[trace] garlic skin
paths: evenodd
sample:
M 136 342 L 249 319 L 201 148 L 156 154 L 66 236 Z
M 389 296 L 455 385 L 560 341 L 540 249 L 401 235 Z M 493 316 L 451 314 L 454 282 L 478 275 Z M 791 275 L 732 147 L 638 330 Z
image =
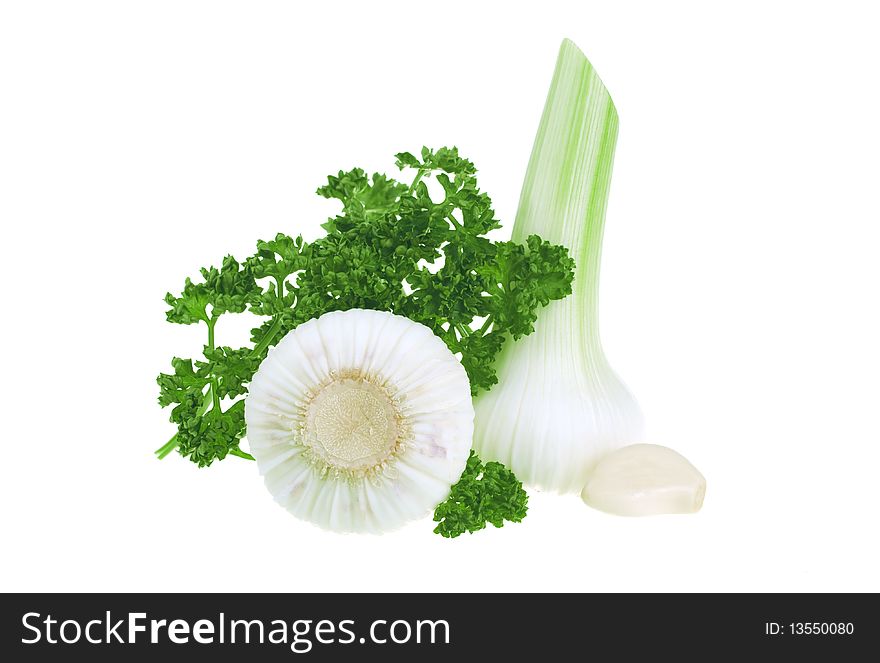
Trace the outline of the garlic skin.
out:
M 637 444 L 624 447 L 608 454 L 597 465 L 581 494 L 585 503 L 594 508 L 612 514 L 627 516 L 694 513 L 701 509 L 706 489 L 706 481 L 700 472 L 685 458 L 673 450 L 663 446 L 648 444 Z
M 579 338 L 565 343 L 561 337 L 567 328 L 561 320 L 566 314 L 563 301 L 550 303 L 536 323 L 536 333 L 504 346 L 498 359 L 500 384 L 475 399 L 474 447 L 483 459 L 501 461 L 529 486 L 559 493 L 579 493 L 596 463 L 610 452 L 624 445 L 640 441 L 643 434 L 642 414 L 632 395 L 608 365 L 598 343 L 581 344 Z
M 446 497 L 464 469 L 472 443 L 473 415 L 469 380 L 460 362 L 430 329 L 407 318 L 380 311 L 354 309 L 329 313 L 298 326 L 281 340 L 261 364 L 252 381 L 245 411 L 250 450 L 273 498 L 294 515 L 326 529 L 341 532 L 384 533 L 429 513 Z

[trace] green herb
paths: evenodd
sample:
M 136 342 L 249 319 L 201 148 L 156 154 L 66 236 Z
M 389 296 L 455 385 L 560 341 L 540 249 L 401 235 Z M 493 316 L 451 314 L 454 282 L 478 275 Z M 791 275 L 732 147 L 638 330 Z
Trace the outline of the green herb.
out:
M 250 458 L 249 454 L 239 450 L 239 442 L 245 431 L 243 400 L 223 411 L 221 403 L 222 398 L 233 398 L 246 393 L 246 385 L 259 364 L 260 357 L 247 348 L 237 350 L 215 346 L 215 328 L 218 320 L 224 313 L 240 313 L 253 303 L 260 290 L 248 265 L 243 267 L 233 258 L 227 255 L 220 270 L 213 268 L 200 270 L 204 281 L 196 285 L 188 278 L 180 296 L 166 294 L 165 301 L 171 308 L 166 315 L 169 322 L 184 324 L 206 323 L 207 343 L 203 350 L 204 362 L 178 358 L 172 360 L 173 374 L 160 374 L 157 380 L 160 388 L 159 404 L 163 407 L 174 404 L 170 420 L 178 426 L 178 431 L 171 441 L 156 452 L 162 458 L 175 448 L 201 467 L 210 465 L 213 460 L 224 458 L 229 454 Z
M 485 528 L 489 522 L 496 527 L 502 527 L 505 520 L 518 523 L 526 516 L 528 496 L 512 472 L 499 463 L 489 462 L 483 465 L 477 455 L 472 451 L 465 470 L 459 480 L 452 488 L 449 498 L 435 509 L 434 520 L 439 523 L 433 531 L 447 538 L 454 538 L 466 532 L 472 533 Z
M 251 458 L 238 448 L 245 431 L 242 400 L 250 380 L 269 347 L 301 323 L 331 311 L 360 308 L 390 311 L 427 325 L 459 356 L 469 376 L 473 395 L 497 383 L 494 360 L 507 338 L 516 339 L 533 332 L 538 308 L 571 293 L 574 264 L 564 247 L 544 242 L 535 234 L 522 243 L 490 241 L 485 234 L 500 227 L 488 195 L 478 189 L 474 164 L 458 154 L 457 148 L 423 149 L 418 157 L 406 152 L 395 155 L 397 168 L 413 173 L 407 183 L 356 168 L 330 177 L 317 194 L 341 202 L 342 211 L 322 225 L 328 234 L 311 243 L 279 233 L 272 241 L 258 241 L 257 252 L 242 264 L 227 256 L 220 269 L 201 269 L 203 283 L 187 280 L 180 296 L 166 295 L 168 321 L 183 324 L 206 323 L 209 337 L 201 360 L 173 359 L 173 373 L 159 375 L 161 406 L 174 405 L 170 419 L 178 426 L 178 434 L 156 452 L 161 458 L 175 449 L 202 467 L 230 455 Z M 215 327 L 221 315 L 247 311 L 267 319 L 252 331 L 251 348 L 234 349 L 215 345 Z M 443 194 L 432 196 L 425 181 L 433 177 Z

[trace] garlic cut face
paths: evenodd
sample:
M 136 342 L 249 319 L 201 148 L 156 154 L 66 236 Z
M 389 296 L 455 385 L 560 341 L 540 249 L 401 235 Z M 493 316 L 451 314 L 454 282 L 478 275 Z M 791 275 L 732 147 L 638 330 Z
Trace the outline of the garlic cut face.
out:
M 590 506 L 612 514 L 630 516 L 693 513 L 701 509 L 706 489 L 705 477 L 685 458 L 670 448 L 649 444 L 637 444 L 624 447 L 609 454 L 599 462 L 582 492 L 582 499 Z
M 338 532 L 384 532 L 427 514 L 447 496 L 465 467 L 472 440 L 474 415 L 468 378 L 460 362 L 431 330 L 406 318 L 381 311 L 355 309 L 329 313 L 296 327 L 272 349 L 253 377 L 245 412 L 250 450 L 273 498 L 295 516 Z

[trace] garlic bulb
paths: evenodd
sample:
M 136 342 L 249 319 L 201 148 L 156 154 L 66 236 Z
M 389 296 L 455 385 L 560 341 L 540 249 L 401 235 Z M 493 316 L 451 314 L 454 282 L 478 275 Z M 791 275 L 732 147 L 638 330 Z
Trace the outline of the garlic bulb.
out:
M 513 240 L 522 242 L 533 233 L 548 241 L 566 246 L 576 263 L 572 296 L 550 303 L 537 319 L 534 333 L 504 346 L 496 362 L 499 385 L 476 398 L 474 446 L 482 458 L 500 461 L 512 469 L 524 483 L 560 492 L 580 492 L 597 460 L 608 451 L 642 439 L 642 416 L 636 401 L 609 366 L 600 343 L 597 314 L 599 267 L 605 212 L 618 127 L 617 113 L 609 94 L 589 62 L 573 43 L 567 40 L 562 45 L 524 183 L 513 231 Z
M 663 446 L 648 444 L 638 444 L 624 447 L 609 454 L 600 461 L 582 492 L 582 498 L 589 505 L 600 510 L 618 515 L 635 516 L 696 512 L 701 508 L 706 490 L 706 481 L 699 471 L 685 458 L 673 450 Z
M 444 343 L 425 326 L 387 312 L 355 309 L 327 314 L 298 326 L 280 341 L 261 364 L 252 381 L 245 407 L 249 446 L 272 497 L 294 515 L 327 529 L 343 532 L 383 532 L 397 528 L 408 521 L 425 515 L 447 496 L 464 469 L 472 442 L 473 412 L 468 378 L 460 363 Z

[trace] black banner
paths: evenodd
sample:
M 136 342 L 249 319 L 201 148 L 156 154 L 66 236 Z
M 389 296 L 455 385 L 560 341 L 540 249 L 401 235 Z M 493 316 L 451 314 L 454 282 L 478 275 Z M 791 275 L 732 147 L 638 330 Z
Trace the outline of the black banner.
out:
M 130 653 L 161 656 L 163 661 L 192 661 L 194 655 L 215 655 L 223 648 L 250 661 L 293 660 L 337 661 L 380 656 L 385 660 L 441 660 L 451 656 L 545 660 L 588 660 L 611 654 L 619 661 L 645 655 L 709 661 L 719 655 L 813 655 L 874 657 L 877 646 L 878 614 L 876 595 L 803 594 L 786 595 L 650 594 L 547 595 L 543 594 L 270 594 L 135 594 L 8 594 L 0 597 L 0 653 L 6 661 L 32 656 L 41 661 L 66 660 L 71 656 L 87 655 L 89 661 L 116 661 Z

